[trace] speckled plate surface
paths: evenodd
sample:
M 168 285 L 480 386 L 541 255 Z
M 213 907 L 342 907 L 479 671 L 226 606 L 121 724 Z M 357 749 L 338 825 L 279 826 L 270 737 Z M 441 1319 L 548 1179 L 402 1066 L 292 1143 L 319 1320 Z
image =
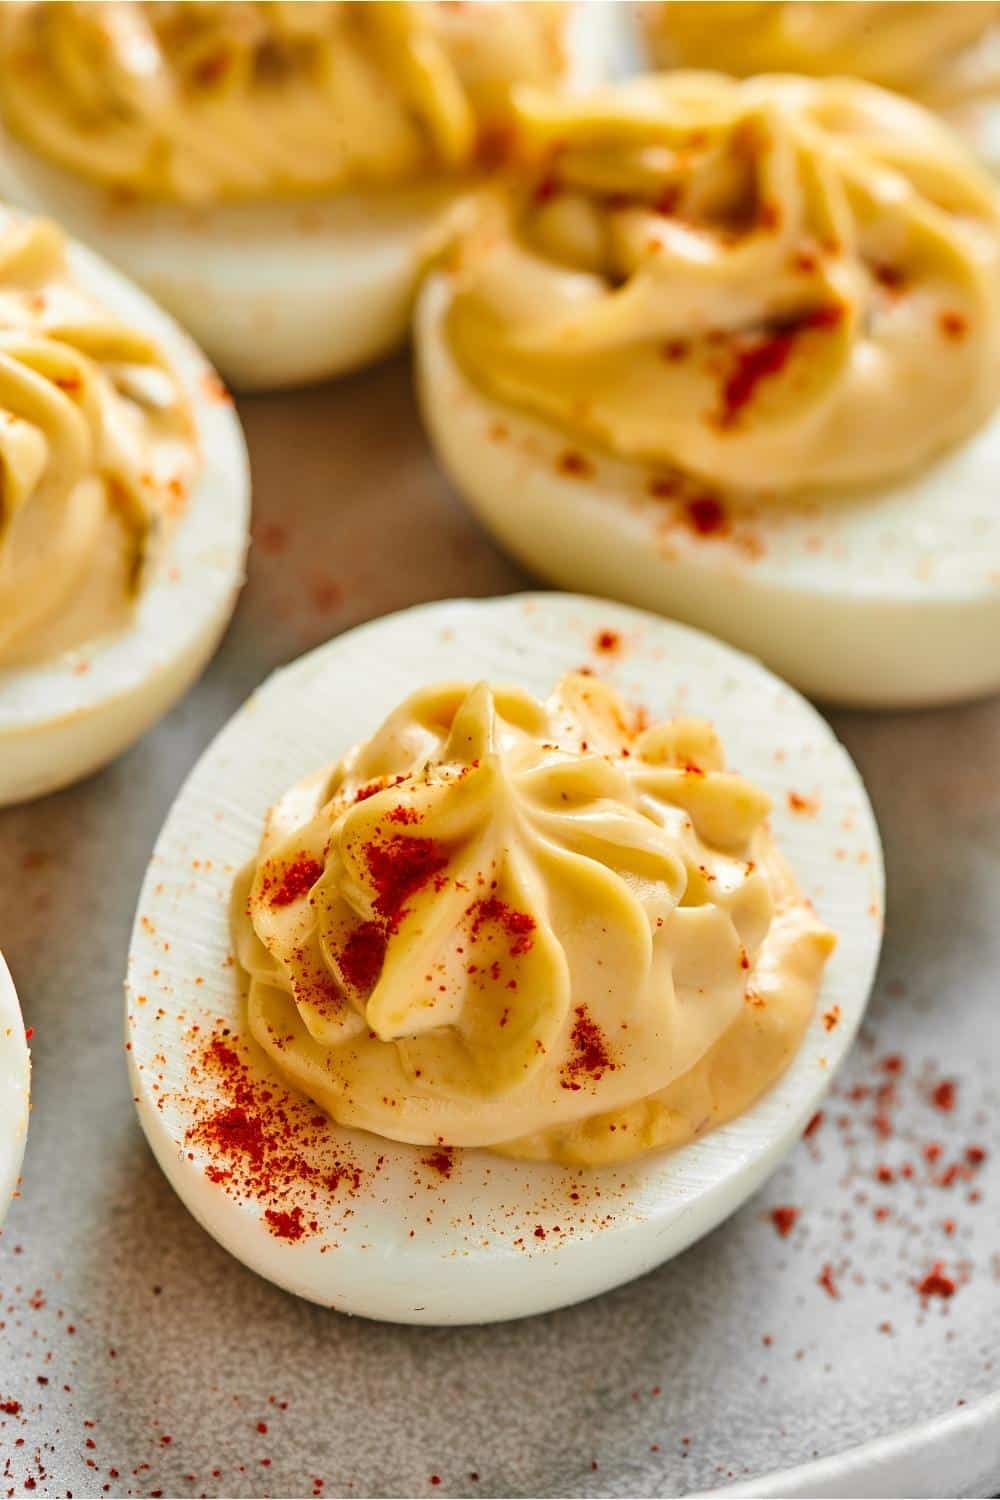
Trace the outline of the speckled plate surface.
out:
M 403 361 L 333 388 L 240 403 L 254 462 L 257 521 L 249 584 L 219 657 L 194 691 L 154 733 L 98 778 L 46 801 L 0 814 L 0 935 L 34 1039 L 33 1113 L 22 1188 L 0 1239 L 0 1473 L 5 1491 L 43 1495 L 675 1495 L 742 1484 L 744 1493 L 795 1495 L 991 1494 L 1000 1483 L 1000 1279 L 997 974 L 1000 969 L 1000 702 L 911 716 L 835 715 L 833 722 L 866 777 L 885 840 L 890 897 L 883 966 L 864 1032 L 816 1126 L 765 1190 L 729 1222 L 669 1265 L 624 1289 L 558 1314 L 484 1329 L 403 1328 L 348 1319 L 289 1297 L 242 1268 L 201 1231 L 172 1192 L 140 1136 L 120 1049 L 121 980 L 136 895 L 156 834 L 179 785 L 213 733 L 269 671 L 348 625 L 426 598 L 506 592 L 526 585 L 448 493 L 417 430 Z

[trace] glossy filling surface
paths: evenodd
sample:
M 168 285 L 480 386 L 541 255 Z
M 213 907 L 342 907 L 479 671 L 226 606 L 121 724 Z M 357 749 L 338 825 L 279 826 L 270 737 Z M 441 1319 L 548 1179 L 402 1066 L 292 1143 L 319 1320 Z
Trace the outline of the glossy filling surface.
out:
M 236 955 L 249 981 L 249 1029 L 283 1074 L 338 1120 L 398 1140 L 430 1145 L 484 1146 L 507 1154 L 586 1164 L 621 1159 L 658 1146 L 679 1146 L 746 1109 L 784 1071 L 802 1039 L 834 940 L 804 900 L 769 831 L 767 795 L 725 767 L 722 745 L 708 722 L 684 718 L 645 728 L 608 685 L 571 673 L 544 705 L 519 689 L 448 683 L 415 693 L 365 742 L 330 769 L 297 784 L 269 813 L 258 855 L 235 884 L 232 915 Z

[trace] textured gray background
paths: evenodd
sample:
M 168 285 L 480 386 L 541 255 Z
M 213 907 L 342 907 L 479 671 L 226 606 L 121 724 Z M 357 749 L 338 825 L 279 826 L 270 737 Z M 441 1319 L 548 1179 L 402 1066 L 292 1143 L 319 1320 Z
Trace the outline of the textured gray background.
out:
M 632 1287 L 557 1315 L 478 1331 L 398 1328 L 353 1321 L 298 1302 L 255 1278 L 208 1239 L 173 1195 L 145 1147 L 132 1111 L 121 1052 L 121 981 L 136 893 L 155 835 L 180 782 L 212 734 L 268 671 L 345 627 L 416 601 L 454 594 L 496 594 L 524 584 L 450 496 L 419 436 L 403 360 L 333 388 L 241 402 L 255 472 L 256 544 L 237 620 L 205 679 L 157 730 L 109 770 L 76 789 L 0 816 L 0 937 L 34 1033 L 34 1105 L 23 1189 L 0 1239 L 0 1405 L 0 1460 L 3 1489 L 42 1495 L 672 1494 L 800 1462 L 973 1402 L 1000 1385 L 994 1362 L 1000 1328 L 1000 1149 L 996 1085 L 1000 983 L 1000 702 L 914 716 L 833 716 L 866 778 L 885 837 L 890 893 L 886 954 L 868 1028 L 815 1132 L 761 1196 L 700 1246 Z M 914 1285 L 939 1258 L 961 1283 L 952 1299 L 923 1302 Z M 888 1053 L 904 1058 L 895 1100 L 872 1098 Z M 781 1239 L 767 1213 L 777 1203 L 802 1209 L 793 1234 Z M 958 1080 L 954 1110 L 935 1109 L 930 1093 L 942 1076 Z M 968 1144 L 997 1148 L 977 1170 L 962 1165 Z M 816 1282 L 829 1263 L 837 1298 Z

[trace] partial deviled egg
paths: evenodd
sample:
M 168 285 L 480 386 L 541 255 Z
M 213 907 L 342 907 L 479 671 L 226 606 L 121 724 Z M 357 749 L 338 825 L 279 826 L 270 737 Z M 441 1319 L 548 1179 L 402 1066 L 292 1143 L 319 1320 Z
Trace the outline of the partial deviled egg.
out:
M 213 653 L 232 611 L 242 578 L 249 526 L 249 477 L 241 429 L 220 378 L 175 324 L 120 274 L 46 222 L 4 210 L 0 212 L 0 456 L 4 479 L 0 515 L 0 805 L 26 800 L 66 785 L 106 763 L 146 730 L 187 689 Z
M 794 72 L 822 77 L 854 76 L 906 94 L 939 114 L 960 132 L 996 171 L 1000 168 L 1000 6 L 990 0 L 965 3 L 961 0 L 888 0 L 855 0 L 846 4 L 813 3 L 809 0 L 753 0 L 749 3 L 719 3 L 715 0 L 642 0 L 633 8 L 640 20 L 642 37 L 655 64 L 661 68 L 707 67 L 744 77 L 761 72 Z
M 704 627 L 755 654 L 810 695 L 851 705 L 906 706 L 954 701 L 1000 688 L 1000 509 L 995 502 L 1000 443 L 1000 198 L 994 183 L 943 125 L 916 104 L 861 82 L 773 76 L 740 83 L 716 74 L 680 73 L 634 80 L 579 100 L 522 91 L 518 106 L 528 165 L 509 189 L 486 197 L 450 268 L 428 280 L 418 310 L 416 336 L 422 408 L 433 443 L 456 486 L 507 549 L 556 584 L 612 595 Z
M 30 1058 L 26 1034 L 15 988 L 8 967 L 0 953 L 0 1224 L 2 1222 L 19 1180 L 27 1136 L 30 1096 Z
M 455 214 L 508 140 L 510 86 L 518 80 L 542 84 L 598 76 L 601 7 L 506 3 L 458 6 L 442 3 L 55 4 L 31 0 L 0 7 L 0 108 L 5 130 L 0 157 L 0 193 L 36 212 L 51 213 L 140 282 L 189 329 L 232 384 L 246 389 L 299 384 L 342 373 L 380 357 L 404 341 L 419 274 L 450 233 Z
M 820 716 L 762 667 L 702 634 L 619 605 L 560 594 L 420 606 L 341 636 L 269 679 L 206 751 L 166 820 L 139 899 L 127 976 L 127 1053 L 140 1120 L 164 1172 L 199 1222 L 242 1262 L 289 1290 L 339 1310 L 410 1323 L 481 1323 L 544 1311 L 596 1294 L 651 1269 L 708 1231 L 758 1187 L 798 1137 L 847 1051 L 864 1009 L 881 941 L 883 888 L 878 833 L 857 771 Z

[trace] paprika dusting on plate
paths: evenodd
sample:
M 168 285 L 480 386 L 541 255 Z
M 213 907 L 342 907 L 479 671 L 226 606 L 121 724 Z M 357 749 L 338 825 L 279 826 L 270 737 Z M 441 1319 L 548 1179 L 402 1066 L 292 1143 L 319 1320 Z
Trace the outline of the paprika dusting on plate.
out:
M 770 1217 L 776 1231 L 783 1238 L 788 1238 L 800 1215 L 800 1211 L 797 1207 L 786 1205 L 780 1205 L 772 1209 Z
M 953 1080 L 943 1078 L 934 1088 L 931 1094 L 931 1101 L 934 1107 L 944 1112 L 950 1112 L 955 1109 L 956 1097 L 956 1086 Z
M 938 1297 L 944 1299 L 950 1298 L 957 1291 L 957 1283 L 953 1278 L 945 1274 L 943 1262 L 936 1262 L 930 1271 L 917 1284 L 917 1291 L 922 1298 Z

